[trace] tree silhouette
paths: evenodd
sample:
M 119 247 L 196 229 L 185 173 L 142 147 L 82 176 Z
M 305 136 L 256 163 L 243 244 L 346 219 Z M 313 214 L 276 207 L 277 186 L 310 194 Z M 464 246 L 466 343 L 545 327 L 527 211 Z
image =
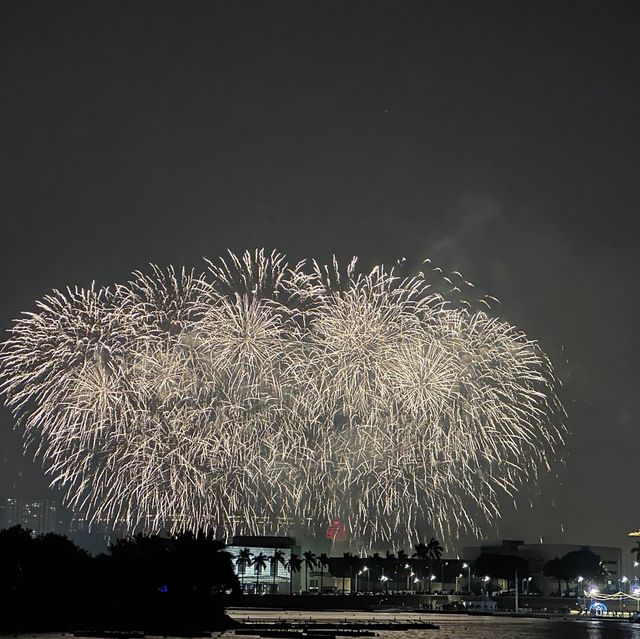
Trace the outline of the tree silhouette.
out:
M 600 559 L 600 556 L 594 553 L 586 546 L 581 549 L 567 553 L 561 558 L 556 558 L 547 562 L 543 568 L 543 575 L 558 579 L 559 591 L 561 595 L 561 580 L 568 582 L 575 579 L 580 576 L 587 578 L 598 579 L 602 579 L 606 577 L 606 571 Z
M 236 565 L 241 576 L 242 589 L 244 592 L 245 575 L 247 567 L 252 566 L 252 558 L 253 556 L 249 548 L 243 548 L 238 554 L 236 560 Z
M 429 563 L 430 574 L 431 570 L 432 561 L 440 561 L 442 554 L 444 550 L 439 541 L 432 537 L 426 546 Z M 429 593 L 431 593 L 431 574 L 429 576 Z
M 409 557 L 404 549 L 399 549 L 396 554 L 397 558 L 396 571 L 396 585 L 399 590 L 399 578 L 398 576 L 401 570 L 403 570 L 405 565 L 408 565 Z M 403 577 L 403 583 L 404 579 Z M 404 582 L 403 586 L 404 587 Z
M 354 556 L 349 552 L 343 552 L 343 560 L 342 583 L 342 595 L 346 594 L 345 591 L 345 585 L 346 575 L 347 569 L 349 569 L 350 579 L 350 583 L 352 579 Z
M 323 591 L 323 585 L 324 569 L 329 567 L 329 557 L 325 553 L 321 553 L 317 560 L 320 567 L 320 595 Z
M 276 591 L 276 580 L 278 569 L 278 565 L 285 565 L 285 560 L 283 551 L 279 549 L 275 549 L 273 554 L 269 560 L 273 577 L 273 584 L 272 591 L 274 595 Z
M 420 579 L 420 583 L 422 586 L 422 580 L 424 577 L 424 568 L 426 567 L 429 557 L 429 551 L 426 544 L 421 542 L 415 545 L 415 552 L 412 556 L 418 559 L 419 573 Z M 429 581 L 429 592 L 430 590 L 430 579 Z
M 288 561 L 286 562 L 285 567 L 289 570 L 290 576 L 290 596 L 292 593 L 293 574 L 300 571 L 302 566 L 302 562 L 300 558 L 296 553 L 292 553 Z
M 382 575 L 384 563 L 384 560 L 378 552 L 375 552 L 370 559 L 372 564 L 375 568 L 374 587 L 374 592 L 376 589 L 376 582 L 379 581 Z
M 259 581 L 260 575 L 267 565 L 267 557 L 261 552 L 253 558 L 253 564 L 255 568 L 256 574 L 256 594 L 259 590 Z
M 385 554 L 385 573 L 387 577 L 385 581 L 385 589 L 388 593 L 388 583 L 390 578 L 389 575 L 393 573 L 396 578 L 395 582 L 397 588 L 397 562 L 396 557 L 394 553 L 386 549 Z
M 157 535 L 148 535 L 138 534 L 129 539 L 120 539 L 110 546 L 109 564 L 114 574 L 122 580 L 120 589 L 128 592 L 131 599 L 142 596 L 154 597 L 159 588 L 166 589 L 172 596 L 188 598 L 194 596 L 207 597 L 213 594 L 237 589 L 237 578 L 233 572 L 230 554 L 223 552 L 224 543 L 214 539 L 211 533 L 207 534 L 201 532 L 196 535 L 189 532 L 170 538 L 164 538 Z
M 35 537 L 23 528 L 0 531 L 0 597 L 3 607 L 2 626 L 47 630 L 74 625 L 98 626 L 106 623 L 122 627 L 142 626 L 171 627 L 203 623 L 222 618 L 223 600 L 226 595 L 240 591 L 230 555 L 224 551 L 224 543 L 214 539 L 211 533 L 186 533 L 170 538 L 138 534 L 131 538 L 118 540 L 109 547 L 109 552 L 93 558 L 64 536 L 51 533 Z M 37 609 L 39 621 L 29 614 Z
M 223 577 L 222 573 L 231 562 L 231 556 L 225 552 L 225 543 L 215 538 L 212 531 L 206 532 L 200 531 L 195 534 L 189 530 L 174 537 L 171 543 L 170 550 L 175 559 L 173 573 L 176 582 L 174 587 L 181 590 L 185 593 L 195 593 L 202 597 L 212 593 L 217 594 L 222 593 L 227 587 L 232 579 L 237 580 L 234 573 L 232 577 L 227 571 Z
M 305 569 L 305 592 L 308 592 L 308 574 L 309 570 L 316 567 L 316 558 L 315 554 L 311 551 L 305 551 L 303 554 L 303 561 Z
M 546 562 L 543 567 L 543 574 L 548 577 L 557 579 L 558 583 L 558 594 L 560 597 L 562 593 L 561 580 L 563 579 L 567 579 L 566 573 L 566 569 L 561 559 L 557 557 Z
M 438 540 L 432 537 L 427 545 L 427 551 L 429 559 L 440 560 L 444 549 Z

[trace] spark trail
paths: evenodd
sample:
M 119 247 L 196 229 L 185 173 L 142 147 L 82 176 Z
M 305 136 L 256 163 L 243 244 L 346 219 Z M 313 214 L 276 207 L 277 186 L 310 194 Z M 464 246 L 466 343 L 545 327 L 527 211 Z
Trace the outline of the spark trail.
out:
M 368 273 L 359 273 L 355 259 L 345 267 L 307 262 L 289 265 L 282 254 L 257 251 L 210 262 L 205 273 L 154 267 L 148 275 L 136 271 L 128 283 L 112 287 L 55 291 L 37 303 L 36 311 L 17 319 L 0 351 L 0 389 L 24 434 L 25 444 L 40 458 L 53 486 L 61 488 L 67 504 L 94 520 L 144 530 L 207 528 L 258 533 L 285 530 L 291 520 L 318 526 L 339 515 L 353 535 L 381 541 L 415 538 L 426 525 L 445 537 L 474 529 L 498 517 L 498 500 L 546 471 L 562 444 L 562 408 L 556 396 L 553 367 L 536 342 L 504 320 L 487 314 L 487 296 L 474 301 L 462 299 L 463 290 L 478 295 L 458 271 L 439 278 L 450 286 L 444 294 L 431 279 L 441 268 L 405 278 L 381 266 Z

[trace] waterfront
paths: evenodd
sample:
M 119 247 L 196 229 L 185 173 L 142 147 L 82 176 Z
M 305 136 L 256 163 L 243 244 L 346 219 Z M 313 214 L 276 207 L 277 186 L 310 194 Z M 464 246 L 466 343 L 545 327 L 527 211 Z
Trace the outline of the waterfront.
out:
M 624 621 L 602 620 L 559 620 L 486 616 L 475 616 L 451 614 L 429 614 L 425 615 L 393 612 L 317 611 L 298 611 L 234 609 L 229 611 L 230 616 L 240 621 L 250 619 L 255 620 L 274 621 L 278 619 L 309 619 L 321 621 L 396 621 L 413 621 L 422 620 L 431 622 L 440 626 L 439 630 L 418 630 L 395 632 L 379 632 L 380 639 L 400 639 L 406 637 L 416 639 L 640 639 L 640 625 Z M 225 639 L 238 636 L 233 633 L 225 633 Z
M 422 620 L 431 622 L 440 626 L 438 630 L 382 631 L 378 633 L 379 639 L 581 639 L 640 639 L 640 625 L 624 621 L 580 620 L 560 620 L 461 615 L 455 614 L 435 614 L 423 615 L 402 613 L 335 611 L 296 611 L 235 609 L 228 612 L 237 620 L 255 620 L 274 621 L 278 619 L 296 619 L 324 621 L 413 621 Z M 31 633 L 17 634 L 11 633 L 4 636 L 22 639 L 74 639 L 73 633 Z M 242 639 L 243 635 L 236 635 L 233 631 L 221 634 L 221 639 Z M 161 639 L 173 639 L 169 634 Z

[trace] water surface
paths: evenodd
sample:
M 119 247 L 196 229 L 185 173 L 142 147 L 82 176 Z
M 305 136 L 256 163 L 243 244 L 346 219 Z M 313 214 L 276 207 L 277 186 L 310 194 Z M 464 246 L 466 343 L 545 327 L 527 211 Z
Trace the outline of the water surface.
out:
M 440 625 L 440 630 L 420 630 L 389 632 L 383 631 L 379 632 L 380 639 L 403 639 L 407 637 L 413 639 L 640 639 L 640 624 L 633 624 L 626 621 L 578 620 L 556 621 L 558 620 L 462 615 L 440 615 L 436 614 L 422 615 L 399 613 L 371 613 L 344 611 L 283 611 L 261 610 L 234 610 L 229 613 L 236 619 L 274 620 L 279 619 L 311 619 L 321 621 L 343 621 L 370 620 L 379 621 L 394 620 L 401 621 L 422 620 Z M 225 632 L 224 639 L 230 639 L 236 635 Z

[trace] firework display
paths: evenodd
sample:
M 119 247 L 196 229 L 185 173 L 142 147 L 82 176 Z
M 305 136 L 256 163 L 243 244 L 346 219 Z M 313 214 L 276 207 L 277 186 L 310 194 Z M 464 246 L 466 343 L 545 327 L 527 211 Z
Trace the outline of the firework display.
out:
M 562 409 L 555 395 L 555 378 L 549 360 L 534 341 L 463 294 L 475 290 L 457 271 L 448 276 L 431 267 L 410 278 L 382 266 L 361 274 L 355 260 L 345 266 L 308 261 L 290 265 L 282 254 L 255 251 L 210 262 L 204 274 L 154 266 L 150 274 L 135 272 L 128 283 L 112 287 L 56 291 L 37 303 L 36 311 L 17 319 L 0 351 L 0 388 L 24 435 L 26 445 L 41 461 L 52 483 L 64 493 L 67 505 L 96 521 L 150 531 L 213 527 L 228 532 L 262 533 L 284 531 L 292 520 L 318 527 L 339 516 L 353 536 L 377 540 L 415 538 L 426 526 L 444 536 L 475 529 L 498 516 L 498 501 L 546 470 L 562 443 Z

